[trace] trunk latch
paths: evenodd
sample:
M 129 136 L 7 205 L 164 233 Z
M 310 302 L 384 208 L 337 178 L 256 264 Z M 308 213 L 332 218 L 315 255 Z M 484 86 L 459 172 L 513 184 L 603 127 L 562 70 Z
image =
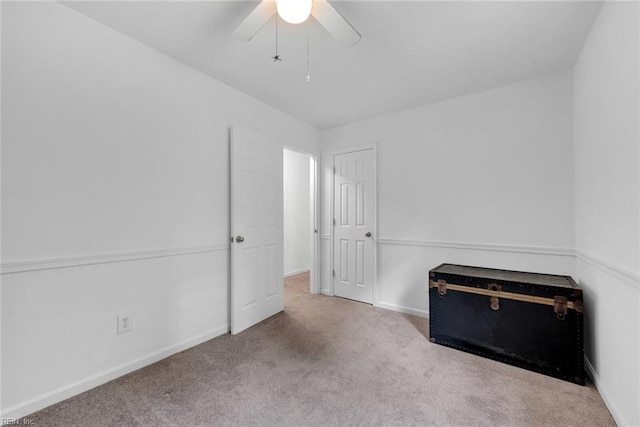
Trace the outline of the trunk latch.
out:
M 439 280 L 435 281 L 431 280 L 430 283 L 430 288 L 437 288 L 438 290 L 438 296 L 443 299 L 447 292 L 447 287 L 446 280 Z
M 566 315 L 568 311 L 567 302 L 567 297 L 561 296 L 555 296 L 554 299 L 554 311 L 558 320 L 564 320 Z
M 491 296 L 490 299 L 490 308 L 494 311 L 495 311 L 499 310 L 500 306 L 499 299 L 497 296 Z M 488 289 L 495 292 L 501 292 L 502 289 L 500 285 L 493 283 L 492 283 L 488 285 Z

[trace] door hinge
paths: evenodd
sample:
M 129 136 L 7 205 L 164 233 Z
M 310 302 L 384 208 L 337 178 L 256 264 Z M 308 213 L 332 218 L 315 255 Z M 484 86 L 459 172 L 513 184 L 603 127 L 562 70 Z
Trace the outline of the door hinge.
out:
M 333 226 L 337 225 L 336 224 L 336 221 L 334 217 L 333 219 Z
M 336 172 L 336 167 L 334 167 L 333 169 L 333 173 L 335 176 Z
M 332 270 L 332 276 L 335 277 L 335 270 Z

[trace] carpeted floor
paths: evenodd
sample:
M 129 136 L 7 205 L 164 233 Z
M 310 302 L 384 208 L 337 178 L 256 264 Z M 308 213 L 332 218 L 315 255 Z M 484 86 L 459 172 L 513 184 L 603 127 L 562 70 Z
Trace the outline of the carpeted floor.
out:
M 583 387 L 433 344 L 428 341 L 428 324 L 426 319 L 401 314 L 338 298 L 309 294 L 308 275 L 300 275 L 286 280 L 285 311 L 236 336 L 224 335 L 29 416 L 32 425 L 61 426 L 207 426 L 240 425 L 289 426 L 324 425 L 484 425 L 529 426 L 547 425 L 602 426 L 615 425 L 594 385 Z

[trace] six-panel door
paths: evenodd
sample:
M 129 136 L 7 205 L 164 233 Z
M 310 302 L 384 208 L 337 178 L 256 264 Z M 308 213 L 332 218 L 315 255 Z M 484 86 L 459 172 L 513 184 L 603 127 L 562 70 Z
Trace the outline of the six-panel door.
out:
M 374 185 L 375 181 L 373 148 L 334 156 L 334 273 L 334 295 L 372 304 L 373 298 L 373 275 L 374 217 L 373 213 L 374 205 Z

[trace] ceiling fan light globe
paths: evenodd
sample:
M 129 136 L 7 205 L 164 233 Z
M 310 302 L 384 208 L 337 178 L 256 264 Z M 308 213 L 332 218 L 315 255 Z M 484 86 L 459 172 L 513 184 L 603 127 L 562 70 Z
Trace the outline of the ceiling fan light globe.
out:
M 278 15 L 285 21 L 292 24 L 298 24 L 307 20 L 311 13 L 312 5 L 312 0 L 276 0 L 276 7 Z

